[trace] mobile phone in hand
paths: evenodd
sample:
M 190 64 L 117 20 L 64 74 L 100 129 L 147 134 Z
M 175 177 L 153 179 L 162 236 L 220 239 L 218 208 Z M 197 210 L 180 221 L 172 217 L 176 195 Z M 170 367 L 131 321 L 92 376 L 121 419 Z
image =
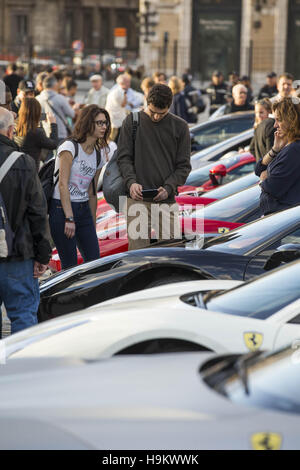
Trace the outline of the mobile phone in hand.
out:
M 146 190 L 142 190 L 142 193 L 143 199 L 151 199 L 151 200 L 155 197 L 157 196 L 158 192 L 158 190 L 156 189 L 148 189 Z

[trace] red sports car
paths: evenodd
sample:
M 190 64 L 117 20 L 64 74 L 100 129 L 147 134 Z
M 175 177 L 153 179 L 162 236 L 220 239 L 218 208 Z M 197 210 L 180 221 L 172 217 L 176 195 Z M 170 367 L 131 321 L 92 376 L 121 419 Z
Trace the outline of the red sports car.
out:
M 254 171 L 256 161 L 254 156 L 248 152 L 246 153 L 238 154 L 222 159 L 217 162 L 212 163 L 194 170 L 190 173 L 184 186 L 178 188 L 178 193 L 187 192 L 197 192 L 198 195 L 211 190 L 221 185 L 225 184 Z

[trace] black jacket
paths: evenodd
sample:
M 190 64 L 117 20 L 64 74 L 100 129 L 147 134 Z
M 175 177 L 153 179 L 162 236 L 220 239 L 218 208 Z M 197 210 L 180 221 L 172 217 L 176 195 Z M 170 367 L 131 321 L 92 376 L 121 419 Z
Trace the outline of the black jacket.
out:
M 265 215 L 294 206 L 300 205 L 300 139 L 283 148 L 267 167 L 267 179 L 260 183 L 262 191 L 260 200 L 260 204 L 263 214 Z
M 250 151 L 255 157 L 258 163 L 267 153 L 272 147 L 274 143 L 274 136 L 275 130 L 274 126 L 275 120 L 272 118 L 267 118 L 260 123 L 257 127 L 254 132 L 254 136 L 251 142 L 250 147 Z
M 33 259 L 43 264 L 48 264 L 51 255 L 51 251 L 47 213 L 47 204 L 36 169 L 34 160 L 29 155 L 24 155 L 19 158 L 3 179 L 0 188 L 7 212 L 9 222 L 15 235 L 13 250 L 13 256 L 4 261 L 12 261 Z M 19 150 L 16 144 L 5 136 L 0 135 L 0 165 L 2 165 L 8 156 L 14 151 Z
M 58 145 L 58 132 L 56 123 L 51 123 L 51 133 L 49 138 L 42 127 L 37 128 L 35 131 L 29 131 L 27 135 L 23 137 L 19 136 L 15 136 L 14 140 L 17 144 L 19 146 L 20 150 L 29 155 L 35 160 L 37 171 L 39 171 L 39 168 L 41 156 L 41 150 L 44 149 L 55 150 Z
M 241 106 L 234 105 L 236 104 L 233 102 L 229 104 L 226 105 L 224 112 L 224 114 L 229 114 L 237 112 L 244 111 L 254 110 L 254 106 L 247 102 L 243 105 Z

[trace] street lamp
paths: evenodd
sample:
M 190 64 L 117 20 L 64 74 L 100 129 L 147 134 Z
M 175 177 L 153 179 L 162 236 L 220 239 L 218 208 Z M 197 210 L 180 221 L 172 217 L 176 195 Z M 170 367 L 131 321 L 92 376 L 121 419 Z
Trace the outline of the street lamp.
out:
M 151 2 L 147 0 L 145 0 L 144 3 L 144 12 L 136 14 L 139 20 L 138 24 L 140 36 L 144 36 L 144 43 L 148 43 L 150 42 L 150 38 L 151 36 L 155 36 L 156 32 L 151 29 L 158 25 L 157 12 L 158 11 L 152 10 L 154 9 L 150 10 L 151 8 Z

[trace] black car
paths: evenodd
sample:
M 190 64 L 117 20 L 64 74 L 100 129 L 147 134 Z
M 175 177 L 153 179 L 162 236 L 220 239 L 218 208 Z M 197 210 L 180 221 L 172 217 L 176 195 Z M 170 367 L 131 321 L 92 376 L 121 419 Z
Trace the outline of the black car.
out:
M 300 206 L 293 208 L 265 217 L 232 231 L 227 234 L 211 240 L 201 249 L 191 249 L 191 242 L 188 249 L 183 248 L 185 240 L 173 243 L 173 247 L 168 246 L 151 248 L 118 254 L 87 263 L 61 272 L 42 282 L 40 288 L 41 298 L 39 312 L 39 321 L 79 310 L 111 298 L 160 284 L 196 279 L 227 279 L 246 280 L 262 274 L 286 261 L 290 261 L 298 257 L 300 250 Z
M 253 111 L 241 112 L 225 115 L 212 121 L 208 121 L 194 126 L 190 129 L 192 151 L 193 153 L 199 151 L 223 141 L 253 127 L 255 115 Z

